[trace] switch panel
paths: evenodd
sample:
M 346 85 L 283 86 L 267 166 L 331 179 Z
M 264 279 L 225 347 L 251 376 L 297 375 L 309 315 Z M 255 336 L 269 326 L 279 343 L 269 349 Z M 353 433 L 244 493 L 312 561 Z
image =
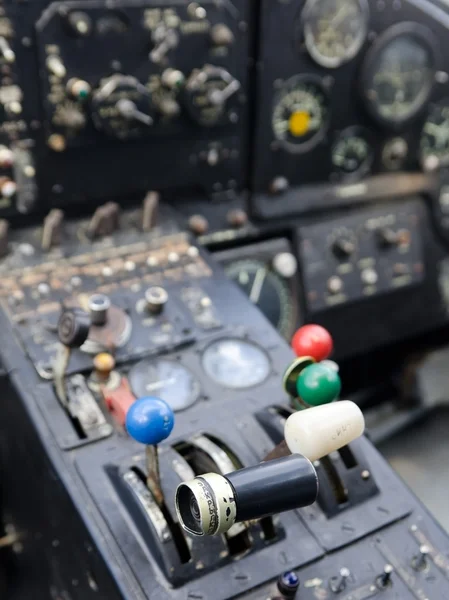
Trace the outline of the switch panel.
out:
M 368 209 L 353 216 L 321 222 L 299 229 L 301 261 L 307 307 L 311 313 L 415 285 L 423 281 L 425 272 L 421 234 L 421 221 L 424 217 L 424 208 L 420 201 L 409 201 L 392 207 L 381 205 L 375 209 Z
M 41 178 L 50 203 L 78 202 L 82 199 L 116 197 L 156 189 L 170 193 L 175 189 L 187 196 L 199 194 L 209 196 L 222 192 L 234 193 L 243 186 L 243 166 L 245 162 L 248 85 L 249 21 L 249 0 L 188 2 L 118 1 L 111 8 L 108 3 L 79 0 L 71 3 L 54 2 L 41 12 L 36 23 L 36 48 L 39 60 L 41 101 L 44 118 L 42 122 L 46 169 Z M 94 230 L 112 225 L 113 216 L 106 212 L 95 216 Z M 89 172 L 89 186 L 79 172 Z

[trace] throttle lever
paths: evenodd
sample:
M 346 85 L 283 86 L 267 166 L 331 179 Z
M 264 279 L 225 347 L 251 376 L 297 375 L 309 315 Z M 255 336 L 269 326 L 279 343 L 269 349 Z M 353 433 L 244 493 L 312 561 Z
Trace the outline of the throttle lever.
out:
M 197 536 L 219 535 L 229 530 L 234 523 L 258 519 L 313 504 L 318 496 L 318 477 L 312 462 L 348 444 L 362 435 L 365 427 L 363 414 L 357 405 L 349 401 L 344 401 L 333 404 L 324 405 L 295 413 L 288 418 L 285 425 L 285 441 L 266 460 L 258 465 L 232 472 L 225 476 L 214 473 L 208 473 L 178 485 L 175 502 L 179 522 L 188 533 Z

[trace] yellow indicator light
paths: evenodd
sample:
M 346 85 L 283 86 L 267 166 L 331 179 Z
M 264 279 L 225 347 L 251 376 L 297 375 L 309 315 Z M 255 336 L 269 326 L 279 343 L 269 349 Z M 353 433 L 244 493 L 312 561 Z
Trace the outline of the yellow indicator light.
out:
M 289 130 L 291 134 L 296 137 L 300 137 L 306 134 L 309 130 L 310 118 L 310 114 L 305 111 L 296 111 L 291 114 L 289 121 Z

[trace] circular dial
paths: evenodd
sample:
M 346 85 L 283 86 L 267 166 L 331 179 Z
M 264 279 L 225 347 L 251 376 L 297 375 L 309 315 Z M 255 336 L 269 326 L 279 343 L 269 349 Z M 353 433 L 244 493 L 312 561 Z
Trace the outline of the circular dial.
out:
M 426 121 L 423 127 L 420 144 L 421 160 L 423 164 L 432 156 L 436 158 L 440 166 L 447 166 L 449 163 L 449 103 L 442 103 L 437 105 L 432 106 Z
M 132 76 L 114 75 L 101 83 L 98 90 L 93 94 L 92 103 L 92 117 L 95 127 L 110 135 L 120 139 L 129 139 L 145 135 L 151 128 L 154 122 L 154 116 L 155 112 L 150 93 L 145 86 Z
M 264 351 L 254 343 L 235 338 L 219 339 L 212 343 L 205 351 L 202 358 L 203 367 L 208 376 L 217 383 L 225 387 L 233 389 L 243 389 L 255 386 L 263 382 L 270 375 L 270 360 Z
M 270 270 L 264 262 L 256 260 L 240 260 L 229 265 L 226 269 L 227 275 L 238 284 L 252 301 L 285 338 L 290 338 L 295 326 L 294 307 L 288 284 L 276 273 Z
M 222 68 L 206 64 L 201 70 L 194 70 L 186 82 L 184 90 L 184 94 L 187 108 L 192 118 L 202 126 L 213 126 L 227 123 L 238 118 L 237 113 L 231 110 L 236 101 L 236 95 L 240 88 L 240 83 L 229 72 Z
M 343 132 L 335 144 L 332 151 L 332 163 L 335 169 L 342 174 L 350 175 L 356 173 L 366 172 L 369 168 L 372 158 L 372 149 L 364 134 L 354 129 L 350 129 Z
M 200 393 L 200 385 L 192 373 L 185 366 L 173 361 L 160 359 L 156 360 L 147 360 L 139 361 L 130 371 L 128 377 L 133 394 L 137 397 L 156 396 L 167 402 L 174 411 L 181 411 L 191 406 L 198 400 Z
M 366 38 L 369 11 L 366 0 L 308 0 L 304 12 L 303 22 L 304 38 L 307 49 L 312 58 L 320 65 L 327 68 L 336 68 L 353 58 L 359 52 Z
M 435 53 L 430 41 L 432 37 L 432 33 L 418 25 L 402 24 L 387 31 L 372 48 L 366 60 L 362 81 L 363 91 L 368 108 L 374 117 L 386 124 L 402 124 L 416 115 L 423 107 L 428 99 L 431 92 L 434 78 L 435 62 Z
M 299 76 L 292 78 L 285 83 L 276 100 L 272 118 L 272 125 L 275 137 L 289 150 L 299 152 L 308 150 L 317 144 L 325 133 L 328 116 L 328 99 L 319 81 L 313 78 Z

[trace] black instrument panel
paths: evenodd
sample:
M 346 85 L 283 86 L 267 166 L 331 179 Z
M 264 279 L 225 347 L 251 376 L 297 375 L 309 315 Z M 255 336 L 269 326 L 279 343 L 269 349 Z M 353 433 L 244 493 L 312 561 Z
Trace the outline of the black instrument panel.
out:
M 325 0 L 310 0 L 300 3 L 266 2 L 262 5 L 259 57 L 261 68 L 257 84 L 258 100 L 252 176 L 253 204 L 255 213 L 261 217 L 308 211 L 311 207 L 308 198 L 317 184 L 327 184 L 329 196 L 335 186 L 359 181 L 367 177 L 387 173 L 433 171 L 447 164 L 449 144 L 445 115 L 449 93 L 448 72 L 449 64 L 443 49 L 449 23 L 448 15 L 431 2 L 376 2 Z M 280 52 L 271 52 L 275 46 Z
M 301 300 L 298 265 L 291 243 L 286 238 L 276 238 L 215 253 L 214 257 L 224 268 L 226 275 L 239 286 L 252 302 L 262 312 L 285 339 L 290 340 L 300 321 L 300 308 Z
M 0 144 L 13 153 L 13 159 L 0 161 L 0 174 L 16 184 L 14 191 L 0 182 L 0 213 L 7 216 L 17 213 L 41 212 L 50 205 L 66 206 L 72 203 L 93 202 L 113 197 L 129 200 L 150 189 L 176 191 L 177 195 L 207 197 L 223 194 L 231 195 L 245 186 L 247 141 L 248 55 L 250 20 L 248 0 L 218 3 L 207 0 L 201 3 L 167 2 L 117 2 L 113 7 L 103 0 L 62 2 L 7 3 L 0 16 L 0 61 L 3 77 L 0 98 Z
M 444 50 L 449 26 L 449 15 L 442 5 L 429 0 L 373 3 L 366 0 L 304 0 L 300 2 L 235 0 L 227 2 L 118 2 L 112 7 L 102 0 L 53 3 L 43 0 L 25 5 L 7 1 L 0 12 L 0 62 L 2 75 L 0 99 L 0 215 L 43 213 L 49 207 L 114 198 L 132 201 L 149 189 L 157 189 L 174 201 L 249 198 L 256 216 L 278 215 L 310 211 L 309 199 L 318 184 L 327 185 L 330 197 L 336 186 L 387 173 L 432 171 L 449 164 L 449 64 Z

